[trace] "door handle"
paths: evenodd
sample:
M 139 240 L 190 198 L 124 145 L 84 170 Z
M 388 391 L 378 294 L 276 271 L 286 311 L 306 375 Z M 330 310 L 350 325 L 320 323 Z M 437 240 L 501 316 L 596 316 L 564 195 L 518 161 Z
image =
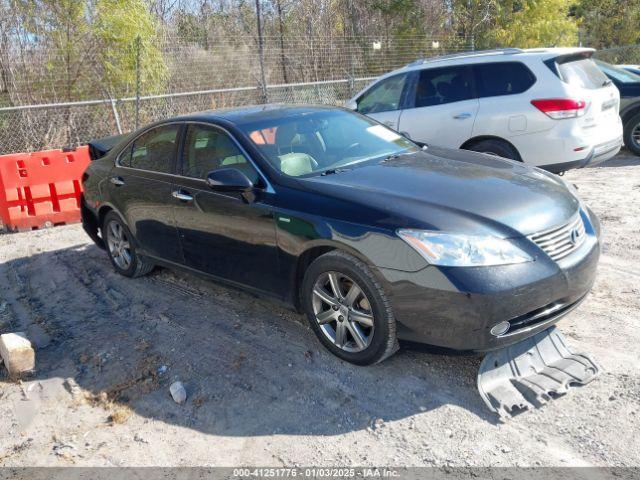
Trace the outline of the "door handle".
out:
M 114 177 L 110 178 L 110 182 L 114 185 L 117 186 L 121 186 L 125 185 L 125 184 L 124 180 L 121 177 L 117 176 L 119 177 Z
M 177 190 L 172 192 L 172 196 L 177 199 L 183 202 L 189 202 L 193 201 L 193 196 L 190 195 L 180 190 Z
M 471 117 L 471 113 L 466 112 L 455 115 L 453 118 L 456 119 L 467 119 Z
M 385 123 L 383 124 L 391 128 L 394 128 L 395 130 L 395 122 L 391 121 L 386 121 L 382 123 Z

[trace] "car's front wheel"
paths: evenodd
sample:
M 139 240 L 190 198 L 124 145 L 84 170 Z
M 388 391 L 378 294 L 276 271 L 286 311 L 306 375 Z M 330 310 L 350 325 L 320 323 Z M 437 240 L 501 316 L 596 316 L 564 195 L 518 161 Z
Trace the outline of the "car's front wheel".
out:
M 398 348 L 395 321 L 390 303 L 382 287 L 368 266 L 355 257 L 340 251 L 332 251 L 316 259 L 307 269 L 302 286 L 302 305 L 312 328 L 322 343 L 335 355 L 349 362 L 360 365 L 368 365 L 380 362 L 394 353 Z
M 117 272 L 128 277 L 137 277 L 149 273 L 155 266 L 137 254 L 133 237 L 129 230 L 117 213 L 111 211 L 105 217 L 102 228 L 102 236 L 106 246 L 106 249 L 112 264 Z

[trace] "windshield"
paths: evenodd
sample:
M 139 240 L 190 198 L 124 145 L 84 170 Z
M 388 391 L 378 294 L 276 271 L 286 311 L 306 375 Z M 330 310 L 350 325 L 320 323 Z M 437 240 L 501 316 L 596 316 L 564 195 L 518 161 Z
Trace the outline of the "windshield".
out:
M 605 74 L 619 82 L 625 84 L 640 83 L 640 76 L 636 74 L 608 63 L 600 61 L 596 61 L 598 66 Z
M 417 152 L 421 149 L 412 142 L 390 129 L 360 115 L 342 110 L 319 110 L 314 112 L 281 117 L 238 126 L 264 155 L 275 169 L 287 175 L 296 177 L 321 173 L 351 166 L 371 160 L 385 158 L 392 155 Z

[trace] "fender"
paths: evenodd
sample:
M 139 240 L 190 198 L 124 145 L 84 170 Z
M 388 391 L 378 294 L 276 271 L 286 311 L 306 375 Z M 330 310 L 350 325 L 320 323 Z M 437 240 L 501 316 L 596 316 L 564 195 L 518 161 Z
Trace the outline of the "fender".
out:
M 637 113 L 640 113 L 640 101 L 638 101 L 625 106 L 620 112 L 620 116 L 623 122 L 624 123 L 630 119 L 630 118 Z

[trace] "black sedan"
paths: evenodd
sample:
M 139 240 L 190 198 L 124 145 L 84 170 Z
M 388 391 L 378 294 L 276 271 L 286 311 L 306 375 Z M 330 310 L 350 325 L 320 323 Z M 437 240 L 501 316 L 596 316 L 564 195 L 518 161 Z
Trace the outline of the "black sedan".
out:
M 337 356 L 357 364 L 371 364 L 389 357 L 398 347 L 398 338 L 459 350 L 486 351 L 509 345 L 546 329 L 583 301 L 594 281 L 599 254 L 599 221 L 560 177 L 507 160 L 478 153 L 419 145 L 365 116 L 332 107 L 261 106 L 193 114 L 156 123 L 127 136 L 90 164 L 84 176 L 83 225 L 90 236 L 106 249 L 116 271 L 131 278 L 150 272 L 156 265 L 186 269 L 281 300 L 306 314 L 320 341 Z
M 640 155 L 640 75 L 630 70 L 601 61 L 597 59 L 596 63 L 618 89 L 620 93 L 620 116 L 622 120 L 624 129 L 623 137 L 625 146 L 636 155 Z

